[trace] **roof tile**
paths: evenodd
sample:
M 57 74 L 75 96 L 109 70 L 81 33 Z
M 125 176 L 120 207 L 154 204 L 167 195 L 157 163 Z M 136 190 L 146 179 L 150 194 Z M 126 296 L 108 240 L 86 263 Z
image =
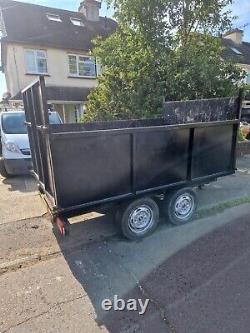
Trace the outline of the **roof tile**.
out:
M 105 38 L 115 31 L 117 25 L 114 20 L 107 18 L 100 17 L 100 21 L 94 22 L 88 21 L 82 13 L 31 4 L 8 0 L 0 0 L 0 6 L 2 10 L 7 36 L 2 38 L 2 42 L 11 42 L 24 43 L 46 47 L 51 47 L 67 49 L 80 50 L 89 51 L 92 47 L 92 41 L 95 37 L 100 36 Z M 58 22 L 52 21 L 47 18 L 47 13 L 52 14 L 59 15 L 63 22 Z M 72 17 L 83 20 L 84 26 L 77 26 L 72 23 L 70 19 Z

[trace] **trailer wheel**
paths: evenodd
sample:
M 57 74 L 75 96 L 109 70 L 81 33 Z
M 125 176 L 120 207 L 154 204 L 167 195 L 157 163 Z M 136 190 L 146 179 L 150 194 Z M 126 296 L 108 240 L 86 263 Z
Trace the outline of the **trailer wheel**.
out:
M 163 211 L 169 222 L 175 225 L 182 225 L 187 223 L 192 220 L 197 207 L 197 197 L 195 192 L 190 188 L 184 188 L 177 191 L 167 194 L 165 201 L 163 205 Z
M 147 236 L 152 233 L 156 228 L 158 224 L 159 220 L 159 210 L 158 206 L 154 200 L 150 198 L 146 197 L 141 199 L 136 200 L 125 206 L 123 208 L 120 221 L 122 232 L 125 237 L 131 240 L 136 240 L 141 239 Z

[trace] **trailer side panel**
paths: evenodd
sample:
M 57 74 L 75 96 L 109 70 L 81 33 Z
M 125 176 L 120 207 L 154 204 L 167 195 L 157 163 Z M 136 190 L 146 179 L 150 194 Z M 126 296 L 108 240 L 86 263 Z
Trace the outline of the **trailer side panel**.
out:
M 59 138 L 54 138 L 51 146 L 53 163 L 55 175 L 55 182 L 57 190 L 57 195 L 58 205 L 63 208 L 89 202 L 101 200 L 107 198 L 131 193 L 131 138 L 129 134 L 123 134 L 111 135 L 105 134 L 91 136 L 87 137 L 83 135 L 76 136 L 69 134 Z

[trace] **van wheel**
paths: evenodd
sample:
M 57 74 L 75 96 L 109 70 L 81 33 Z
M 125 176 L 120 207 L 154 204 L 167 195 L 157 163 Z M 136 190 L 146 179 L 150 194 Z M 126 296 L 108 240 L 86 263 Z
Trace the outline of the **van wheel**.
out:
M 9 175 L 6 169 L 4 164 L 4 160 L 2 159 L 0 159 L 0 172 L 1 176 L 5 178 L 9 177 Z
M 124 206 L 123 206 L 121 214 L 120 221 L 121 229 L 123 234 L 127 239 L 134 240 L 138 240 L 143 238 L 151 234 L 156 228 L 158 224 L 159 220 L 159 210 L 158 206 L 154 200 L 148 197 L 136 200 Z
M 166 198 L 163 203 L 162 207 L 164 214 L 169 222 L 175 225 L 182 225 L 187 223 L 191 221 L 196 211 L 197 205 L 197 197 L 195 192 L 190 188 L 184 188 L 177 191 L 168 193 L 166 194 Z

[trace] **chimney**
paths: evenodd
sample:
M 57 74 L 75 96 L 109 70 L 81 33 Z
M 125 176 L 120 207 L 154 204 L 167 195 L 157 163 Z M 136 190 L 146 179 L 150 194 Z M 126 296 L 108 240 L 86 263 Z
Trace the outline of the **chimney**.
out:
M 234 43 L 238 44 L 242 44 L 243 38 L 243 34 L 244 34 L 243 30 L 241 30 L 237 28 L 235 29 L 230 31 L 226 33 L 223 37 L 224 38 L 232 40 Z
M 101 6 L 101 0 L 85 0 L 81 2 L 79 8 L 79 12 L 83 13 L 88 21 L 92 21 L 94 22 L 99 21 L 99 13 Z

